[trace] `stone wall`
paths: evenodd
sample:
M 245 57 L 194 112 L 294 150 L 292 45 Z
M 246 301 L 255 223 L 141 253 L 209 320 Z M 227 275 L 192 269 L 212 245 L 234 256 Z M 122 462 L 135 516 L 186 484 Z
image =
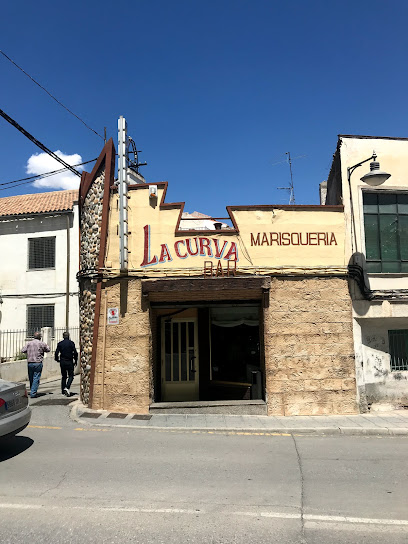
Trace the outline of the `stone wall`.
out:
M 328 277 L 307 279 L 295 278 L 274 278 L 271 283 L 269 307 L 264 310 L 266 389 L 269 415 L 308 415 L 357 413 L 354 350 L 353 346 L 352 313 L 347 283 L 348 280 Z
M 152 396 L 152 339 L 149 310 L 147 304 L 142 298 L 141 287 L 141 280 L 135 279 L 128 281 L 123 279 L 115 282 L 108 282 L 103 284 L 101 299 L 94 386 L 92 408 L 97 409 L 101 408 L 118 412 L 128 412 L 142 414 L 148 414 Z M 119 325 L 106 324 L 107 308 L 120 308 Z
M 102 218 L 103 196 L 105 177 L 105 170 L 103 166 L 98 173 L 87 194 L 84 202 L 80 210 L 80 273 L 85 274 L 97 271 L 100 251 L 100 241 Z M 79 284 L 80 294 L 80 345 L 81 385 L 80 393 L 82 402 L 87 405 L 89 401 L 92 348 L 96 297 L 96 285 L 91 279 L 80 276 Z

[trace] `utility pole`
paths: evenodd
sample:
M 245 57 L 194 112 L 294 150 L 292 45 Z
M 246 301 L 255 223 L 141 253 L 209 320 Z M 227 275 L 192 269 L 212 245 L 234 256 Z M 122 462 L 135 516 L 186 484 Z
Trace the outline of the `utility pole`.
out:
M 128 192 L 126 154 L 127 132 L 127 125 L 124 117 L 120 116 L 118 123 L 118 177 L 119 199 L 119 230 L 120 252 L 120 270 L 122 273 L 126 273 L 128 269 Z

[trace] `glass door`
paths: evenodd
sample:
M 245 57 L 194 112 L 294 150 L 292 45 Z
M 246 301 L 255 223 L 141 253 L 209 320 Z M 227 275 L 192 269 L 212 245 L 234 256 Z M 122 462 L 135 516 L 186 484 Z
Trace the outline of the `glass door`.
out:
M 190 318 L 176 318 L 172 319 L 166 318 L 162 320 L 161 333 L 161 369 L 162 401 L 186 401 L 199 399 L 199 372 L 197 328 L 197 320 Z

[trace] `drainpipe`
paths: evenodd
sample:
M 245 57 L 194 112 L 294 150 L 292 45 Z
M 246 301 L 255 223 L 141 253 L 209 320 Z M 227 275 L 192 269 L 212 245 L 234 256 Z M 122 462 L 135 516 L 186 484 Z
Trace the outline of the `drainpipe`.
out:
M 67 239 L 67 243 L 66 274 L 66 302 L 65 323 L 65 329 L 68 333 L 69 327 L 69 307 L 70 285 L 70 214 L 66 215 L 67 220 L 66 231 Z

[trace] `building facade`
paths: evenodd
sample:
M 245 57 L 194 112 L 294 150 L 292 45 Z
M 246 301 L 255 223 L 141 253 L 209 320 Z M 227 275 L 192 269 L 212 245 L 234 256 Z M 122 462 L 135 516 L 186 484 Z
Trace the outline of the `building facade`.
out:
M 44 327 L 73 329 L 79 327 L 79 313 L 78 288 L 76 277 L 79 267 L 79 257 L 78 191 L 58 191 L 0 198 L 0 251 L 2 258 L 0 273 L 0 330 L 19 330 L 26 331 L 27 337 Z
M 408 139 L 340 135 L 327 184 L 326 205 L 344 205 L 346 230 L 347 234 L 345 248 L 350 274 L 350 293 L 352 301 L 354 342 L 359 409 L 364 412 L 374 403 L 408 404 L 408 189 Z M 369 168 L 369 161 L 381 163 L 380 171 L 388 173 L 379 180 L 364 176 Z M 378 172 L 377 164 L 370 173 Z M 372 158 L 374 149 L 378 160 Z
M 122 271 L 119 264 L 119 208 L 117 188 L 114 183 L 115 151 L 111 140 L 105 146 L 92 172 L 83 174 L 80 190 L 81 239 L 80 244 L 81 398 L 89 407 L 141 414 L 162 410 L 243 413 L 260 413 L 272 415 L 355 413 L 357 409 L 352 319 L 345 254 L 344 212 L 342 206 L 228 206 L 227 210 L 233 226 L 217 230 L 179 229 L 184 203 L 166 203 L 167 182 L 154 184 L 142 183 L 128 186 L 129 265 Z

